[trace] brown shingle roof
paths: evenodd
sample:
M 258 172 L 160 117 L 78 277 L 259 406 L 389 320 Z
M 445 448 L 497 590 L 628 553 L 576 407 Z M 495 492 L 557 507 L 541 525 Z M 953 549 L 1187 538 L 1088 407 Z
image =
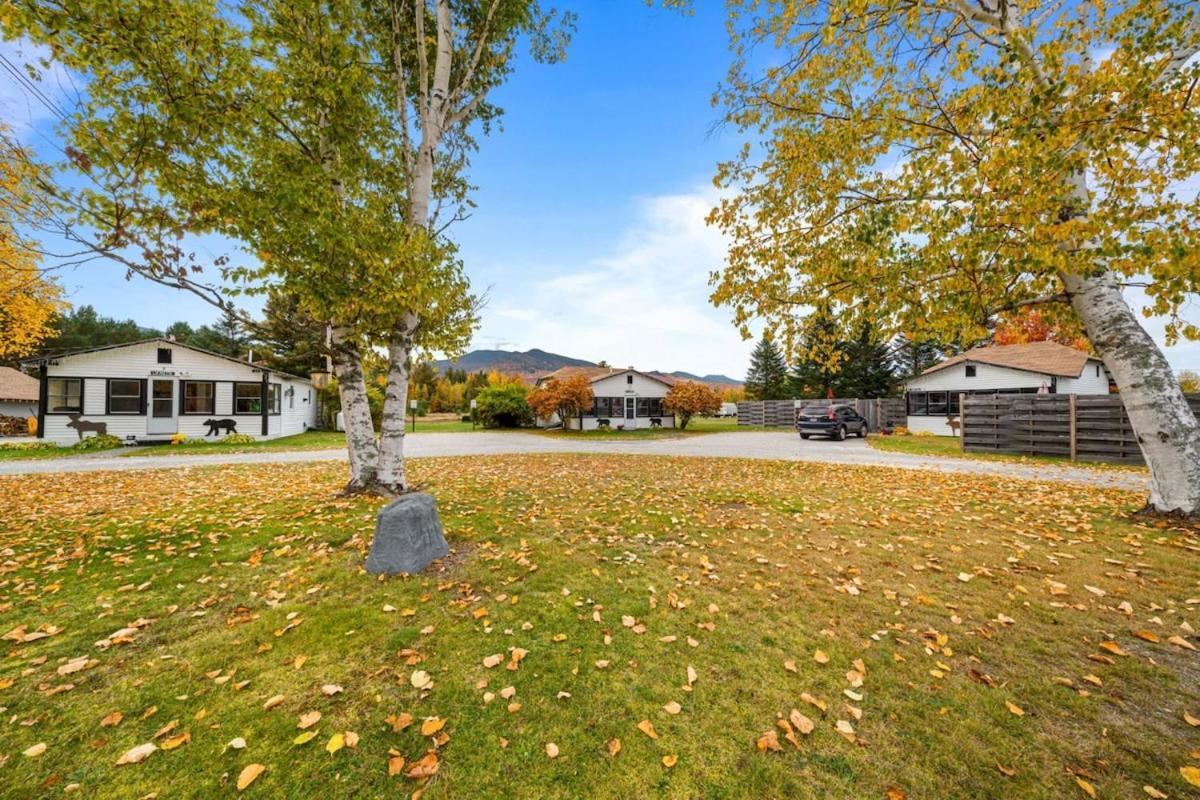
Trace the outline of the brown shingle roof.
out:
M 925 370 L 922 374 L 929 374 L 960 363 L 973 362 L 1061 377 L 1078 378 L 1091 356 L 1083 351 L 1051 341 L 1043 341 L 1023 344 L 985 346 L 966 351 Z
M 7 367 L 0 367 L 0 401 L 9 401 L 37 403 L 39 395 L 39 380 L 15 369 Z

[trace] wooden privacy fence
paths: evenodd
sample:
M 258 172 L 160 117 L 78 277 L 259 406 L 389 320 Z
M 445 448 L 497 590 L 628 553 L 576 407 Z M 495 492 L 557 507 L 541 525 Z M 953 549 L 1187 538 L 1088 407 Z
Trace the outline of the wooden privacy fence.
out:
M 812 406 L 828 406 L 831 401 L 825 398 L 804 398 L 791 400 L 745 401 L 737 403 L 737 418 L 739 426 L 771 427 L 782 427 L 795 428 L 797 414 L 805 408 Z M 885 424 L 893 426 L 904 424 L 906 419 L 905 399 L 901 398 L 883 398 L 859 399 L 835 398 L 833 404 L 852 406 L 866 419 L 870 430 L 877 431 Z
M 960 396 L 963 449 L 969 451 L 1062 456 L 1077 460 L 1123 463 L 1144 463 L 1141 451 L 1125 412 L 1119 395 L 1029 394 L 974 394 Z M 1186 395 L 1194 413 L 1200 414 L 1200 395 Z

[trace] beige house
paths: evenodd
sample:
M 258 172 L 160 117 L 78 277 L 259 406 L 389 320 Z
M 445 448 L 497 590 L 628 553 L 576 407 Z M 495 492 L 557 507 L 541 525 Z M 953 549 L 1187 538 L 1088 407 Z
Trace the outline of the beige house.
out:
M 663 401 L 672 384 L 663 378 L 634 370 L 603 367 L 565 367 L 537 379 L 536 385 L 540 386 L 553 379 L 563 379 L 583 374 L 590 382 L 594 397 L 593 407 L 581 416 L 564 422 L 555 414 L 550 419 L 537 421 L 540 427 L 554 427 L 562 424 L 564 428 L 574 430 L 593 430 L 603 427 L 630 430 L 655 427 L 675 427 L 675 418 L 673 413 L 664 408 Z
M 39 382 L 37 378 L 25 374 L 15 369 L 7 367 L 0 367 L 0 416 L 24 418 L 34 418 L 38 417 Z

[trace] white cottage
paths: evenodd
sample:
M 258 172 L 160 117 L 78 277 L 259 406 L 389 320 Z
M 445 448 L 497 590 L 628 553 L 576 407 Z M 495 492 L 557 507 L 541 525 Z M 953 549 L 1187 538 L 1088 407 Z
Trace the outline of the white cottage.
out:
M 168 440 L 177 434 L 210 441 L 236 432 L 263 439 L 297 434 L 316 426 L 316 394 L 309 380 L 162 338 L 157 338 L 29 360 L 26 364 L 37 366 L 39 379 L 38 436 L 64 445 L 76 442 L 89 433 L 106 433 L 131 442 Z
M 946 421 L 959 415 L 959 395 L 964 394 L 1009 394 L 1014 393 L 1109 394 L 1110 379 L 1101 361 L 1083 351 L 1053 342 L 1045 341 L 1025 344 L 978 347 L 964 352 L 931 367 L 906 383 L 907 427 L 912 431 L 924 431 L 940 434 L 952 433 Z
M 564 367 L 537 380 L 538 387 L 551 379 L 563 379 L 582 374 L 588 378 L 594 395 L 593 408 L 583 415 L 565 422 L 564 427 L 573 430 L 593 430 L 606 426 L 615 429 L 622 427 L 626 430 L 655 427 L 675 427 L 675 415 L 664 408 L 663 401 L 672 384 L 659 377 L 629 369 L 618 369 L 606 367 Z M 557 426 L 560 421 L 556 413 L 548 420 L 539 420 L 539 425 L 546 427 Z

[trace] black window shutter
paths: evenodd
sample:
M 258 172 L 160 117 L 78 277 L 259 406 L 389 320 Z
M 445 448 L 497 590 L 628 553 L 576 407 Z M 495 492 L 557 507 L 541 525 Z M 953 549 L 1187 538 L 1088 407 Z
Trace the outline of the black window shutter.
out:
M 105 379 L 105 415 L 109 415 L 111 412 L 111 379 Z
M 147 415 L 148 405 L 148 380 L 143 378 L 140 382 L 141 385 L 140 390 L 141 395 L 140 402 L 140 413 L 143 417 Z

